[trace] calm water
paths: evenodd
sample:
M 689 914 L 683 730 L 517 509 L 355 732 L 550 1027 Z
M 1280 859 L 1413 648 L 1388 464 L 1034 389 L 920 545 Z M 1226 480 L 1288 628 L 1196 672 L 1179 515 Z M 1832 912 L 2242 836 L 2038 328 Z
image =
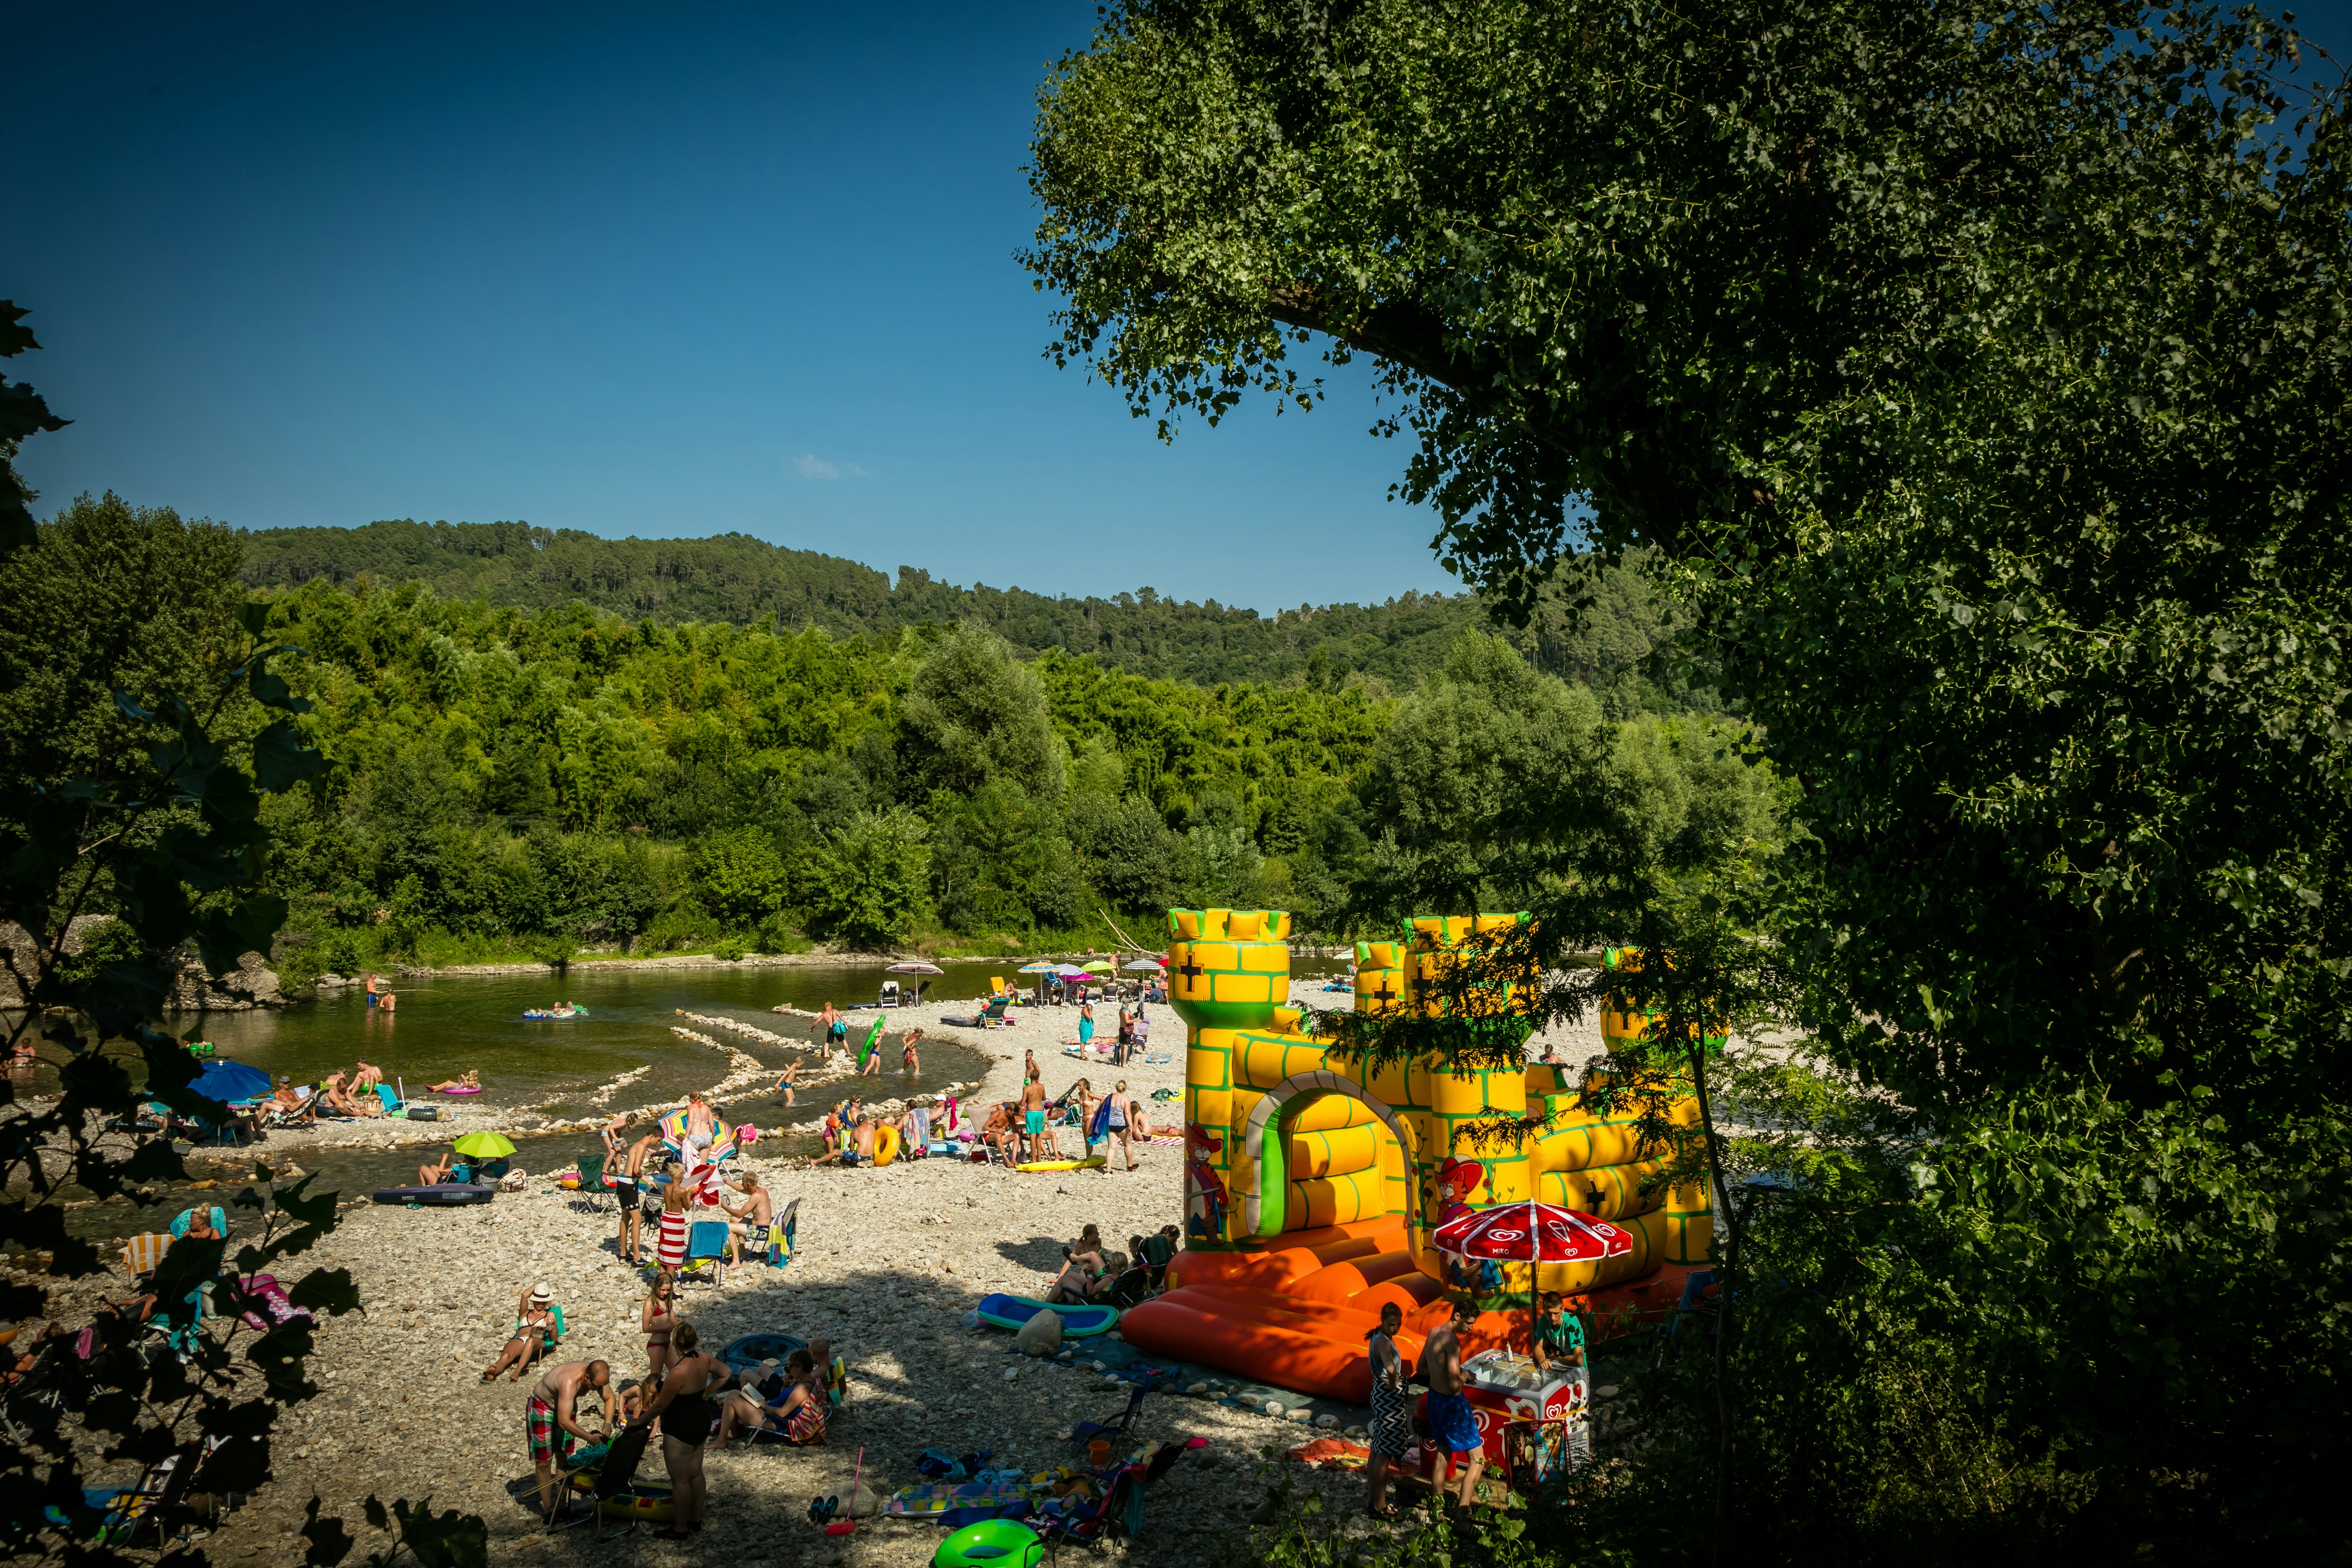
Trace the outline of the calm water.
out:
M 364 1058 L 418 1098 L 429 1084 L 478 1069 L 484 1092 L 454 1104 L 542 1108 L 554 1116 L 583 1117 L 597 1110 L 588 1097 L 625 1072 L 648 1069 L 614 1091 L 607 1103 L 625 1108 L 676 1100 L 727 1074 L 729 1058 L 671 1033 L 673 1024 L 698 1028 L 782 1069 L 798 1052 L 679 1020 L 677 1010 L 736 1018 L 795 1041 L 812 1039 L 807 1021 L 771 1012 L 779 1002 L 812 1008 L 873 999 L 883 977 L 879 967 L 699 968 L 655 971 L 583 970 L 566 975 L 403 978 L 394 1012 L 368 1009 L 360 987 L 322 992 L 318 1000 L 281 1009 L 175 1017 L 173 1026 L 212 1040 L 221 1056 L 302 1083 Z M 192 1153 L 191 1177 L 221 1179 L 226 1193 L 249 1177 L 251 1162 L 296 1163 L 319 1175 L 311 1189 L 355 1194 L 408 1183 L 434 1146 L 402 1151 L 313 1149 L 309 1134 L 279 1132 L 253 1151 Z M 919 1047 L 920 1074 L 901 1072 L 891 1030 L 882 1076 L 863 1085 L 874 1098 L 901 1097 L 982 1078 L 989 1062 L 977 1052 L 935 1036 Z M 125 1235 L 148 1228 L 205 1194 L 183 1190 L 160 1212 L 115 1202 L 68 1209 L 68 1229 L 85 1237 Z M 515 1163 L 534 1172 L 559 1168 L 576 1157 L 602 1158 L 602 1146 L 592 1133 L 519 1140 Z M 779 1097 L 754 1090 L 729 1100 L 726 1115 L 766 1127 L 811 1115 L 808 1098 L 789 1112 Z M 931 999 L 956 999 L 985 992 L 991 968 L 959 964 L 932 981 Z M 525 1020 L 522 1011 L 560 1001 L 588 1008 L 587 1016 L 562 1021 Z M 55 1072 L 47 1068 L 16 1081 L 19 1093 L 55 1093 Z M 240 1235 L 255 1222 L 241 1213 L 232 1226 Z

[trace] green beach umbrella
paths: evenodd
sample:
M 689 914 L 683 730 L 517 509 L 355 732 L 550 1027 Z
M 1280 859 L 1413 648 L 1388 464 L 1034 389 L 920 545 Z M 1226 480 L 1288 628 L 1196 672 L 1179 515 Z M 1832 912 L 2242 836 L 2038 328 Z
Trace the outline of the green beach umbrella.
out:
M 501 1158 L 513 1154 L 516 1146 L 501 1134 L 485 1131 L 467 1134 L 455 1141 L 452 1146 L 456 1153 L 478 1158 Z

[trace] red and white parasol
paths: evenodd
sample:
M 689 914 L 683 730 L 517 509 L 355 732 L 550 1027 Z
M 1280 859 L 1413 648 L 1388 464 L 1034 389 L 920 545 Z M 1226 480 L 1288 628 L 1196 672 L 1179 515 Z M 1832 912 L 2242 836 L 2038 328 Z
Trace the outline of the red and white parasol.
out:
M 1438 1226 L 1432 1237 L 1441 1253 L 1466 1260 L 1549 1263 L 1584 1261 L 1631 1252 L 1633 1244 L 1630 1233 L 1593 1216 L 1559 1207 L 1530 1202 L 1507 1204 L 1462 1214 Z

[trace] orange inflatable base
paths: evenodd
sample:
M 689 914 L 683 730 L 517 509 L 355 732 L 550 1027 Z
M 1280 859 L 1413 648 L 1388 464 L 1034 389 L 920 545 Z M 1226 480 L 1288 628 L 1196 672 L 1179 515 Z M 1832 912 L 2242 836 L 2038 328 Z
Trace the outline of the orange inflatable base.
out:
M 1426 1334 L 1452 1313 L 1441 1286 L 1414 1265 L 1402 1225 L 1390 1218 L 1290 1233 L 1251 1251 L 1181 1251 L 1169 1267 L 1167 1293 L 1125 1312 L 1118 1326 L 1123 1339 L 1150 1352 L 1217 1368 L 1296 1392 L 1361 1405 L 1369 1402 L 1370 1373 L 1364 1340 L 1383 1305 L 1393 1301 L 1405 1315 L 1398 1348 L 1417 1362 Z M 1588 1317 L 1594 1340 L 1607 1340 L 1675 1310 L 1692 1268 L 1667 1266 L 1649 1275 L 1569 1297 L 1568 1307 Z M 1531 1313 L 1521 1310 L 1483 1312 L 1460 1336 L 1464 1354 L 1528 1345 Z

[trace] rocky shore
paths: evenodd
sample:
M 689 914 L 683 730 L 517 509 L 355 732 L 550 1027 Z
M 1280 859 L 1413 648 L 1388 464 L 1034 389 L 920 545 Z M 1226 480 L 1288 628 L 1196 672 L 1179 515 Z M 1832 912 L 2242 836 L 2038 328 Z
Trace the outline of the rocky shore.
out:
M 368 1309 L 321 1327 L 313 1373 L 323 1392 L 280 1426 L 274 1487 L 228 1521 L 214 1549 L 226 1561 L 299 1563 L 301 1510 L 314 1491 L 353 1515 L 361 1497 L 423 1497 L 488 1519 L 494 1563 L 532 1564 L 621 1552 L 663 1560 L 927 1564 L 943 1531 L 936 1525 L 868 1520 L 848 1542 L 823 1536 L 804 1517 L 812 1496 L 846 1493 L 858 1452 L 879 1495 L 921 1481 L 913 1463 L 925 1447 L 979 1449 L 1033 1470 L 1084 1458 L 1063 1436 L 1075 1422 L 1123 1406 L 1128 1386 L 1097 1373 L 1084 1341 L 1066 1362 L 1024 1359 L 1001 1331 L 963 1329 L 961 1319 L 986 1293 L 1041 1294 L 1060 1265 L 1062 1247 L 1091 1221 L 1113 1246 L 1182 1216 L 1181 1144 L 1166 1141 L 1138 1149 L 1139 1170 L 1020 1174 L 943 1158 L 860 1171 L 752 1156 L 778 1207 L 799 1198 L 798 1251 L 788 1268 L 743 1265 L 721 1285 L 688 1289 L 684 1311 L 709 1344 L 769 1330 L 829 1339 L 852 1367 L 852 1397 L 823 1449 L 744 1448 L 709 1455 L 709 1524 L 701 1541 L 675 1546 L 646 1538 L 598 1547 L 584 1530 L 543 1535 L 530 1502 L 520 1386 L 477 1381 L 498 1351 L 521 1290 L 546 1282 L 572 1328 L 565 1357 L 604 1357 L 627 1377 L 645 1373 L 645 1345 L 635 1328 L 644 1279 L 617 1258 L 614 1205 L 540 1181 L 476 1209 L 357 1208 L 302 1263 L 351 1269 Z M 1311 1423 L 1178 1393 L 1150 1395 L 1139 1430 L 1144 1438 L 1208 1440 L 1146 1498 L 1146 1531 L 1126 1552 L 1143 1563 L 1210 1563 L 1224 1559 L 1265 1495 L 1255 1472 L 1262 1447 L 1290 1447 L 1316 1435 Z M 1169 1009 L 1154 1006 L 1154 1052 L 1172 1060 L 1120 1069 L 1063 1056 L 1062 1035 L 1076 1031 L 1071 1009 L 1015 1010 L 1015 1026 L 959 1035 L 993 1058 L 978 1098 L 1011 1097 L 1032 1049 L 1052 1090 L 1085 1075 L 1100 1089 L 1122 1076 L 1147 1106 L 1152 1087 L 1181 1088 L 1181 1037 Z M 734 1055 L 778 1070 L 794 1038 L 736 1020 Z M 1327 1490 L 1339 1511 L 1361 1505 L 1360 1477 L 1309 1470 L 1300 1484 Z M 867 1089 L 897 1098 L 938 1088 L 902 1078 L 895 1054 Z M 893 1031 L 928 1014 L 927 1035 L 940 1036 L 934 1006 L 893 1016 Z

